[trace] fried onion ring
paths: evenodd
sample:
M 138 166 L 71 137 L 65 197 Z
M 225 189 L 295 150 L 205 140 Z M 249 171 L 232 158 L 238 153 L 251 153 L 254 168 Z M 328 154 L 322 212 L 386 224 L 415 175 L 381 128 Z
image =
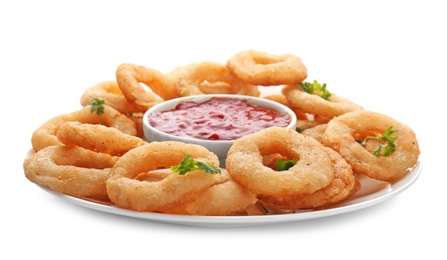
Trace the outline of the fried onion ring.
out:
M 25 175 L 30 181 L 43 186 L 60 193 L 80 197 L 86 197 L 103 200 L 108 198 L 105 183 L 109 176 L 111 169 L 118 159 L 118 157 L 102 153 L 98 153 L 76 146 L 48 146 L 26 158 L 23 165 Z
M 287 85 L 283 87 L 282 92 L 286 97 L 289 102 L 290 106 L 294 108 L 301 108 L 305 112 L 325 118 L 331 119 L 337 116 L 350 112 L 358 110 L 363 110 L 362 107 L 345 98 L 333 94 L 332 93 L 328 101 L 317 95 L 311 94 L 303 91 L 299 85 Z
M 306 79 L 307 77 L 307 70 L 300 58 L 292 54 L 274 55 L 263 52 L 260 52 L 253 50 L 239 52 L 227 61 L 227 67 L 236 74 L 236 76 L 245 82 L 255 85 L 270 86 L 288 84 L 296 84 Z
M 116 69 L 116 79 L 119 87 L 128 101 L 143 107 L 143 110 L 137 112 L 144 112 L 149 108 L 156 104 L 166 100 L 178 97 L 177 90 L 172 83 L 169 77 L 160 71 L 142 66 L 129 63 L 123 63 Z M 149 87 L 151 91 L 147 91 L 140 83 L 142 83 Z
M 222 169 L 220 176 L 226 176 L 224 177 L 220 177 L 221 180 L 219 181 L 204 192 L 197 198 L 192 201 L 178 207 L 168 213 L 175 214 L 197 215 L 214 216 L 246 215 L 253 214 L 251 210 L 256 204 L 258 200 L 255 194 L 244 188 L 233 180 L 225 169 Z
M 328 123 L 321 139 L 323 144 L 336 150 L 351 166 L 354 172 L 365 175 L 371 178 L 383 181 L 392 182 L 398 180 L 406 174 L 410 168 L 416 164 L 420 153 L 418 141 L 414 132 L 410 127 L 386 115 L 375 112 L 361 110 L 348 113 L 333 119 Z M 397 131 L 391 135 L 398 136 L 394 143 L 396 150 L 387 156 L 376 156 L 372 154 L 372 149 L 377 149 L 379 143 L 372 139 L 369 145 L 364 147 L 356 140 L 363 140 L 366 136 L 380 134 L 384 133 L 391 125 Z
M 132 114 L 127 114 L 127 117 L 133 121 L 134 121 L 136 128 L 137 131 L 136 136 L 142 138 L 140 139 L 146 140 L 146 138 L 144 134 L 143 125 L 143 117 L 144 113 L 130 113 Z
M 191 203 L 186 206 L 185 211 L 190 215 L 222 216 L 238 215 L 242 214 L 247 215 L 247 209 L 255 205 L 257 201 L 256 195 L 249 190 L 245 189 L 233 180 L 228 181 L 220 184 L 214 185 L 207 190 Z
M 302 132 L 303 135 L 309 136 L 315 139 L 320 142 L 321 142 L 321 139 L 327 127 L 327 123 L 323 123 L 325 124 L 321 124 L 308 128 L 304 129 Z
M 92 112 L 92 107 L 90 105 L 83 107 L 79 110 L 64 114 L 59 115 L 49 119 L 33 132 L 31 140 L 33 150 L 37 152 L 45 147 L 55 145 L 60 145 L 62 144 L 58 139 L 56 135 L 58 130 L 65 122 L 72 121 L 78 121 L 82 123 L 99 124 L 118 129 L 124 133 L 135 136 L 137 132 L 134 122 L 125 115 L 110 106 L 104 105 L 104 113 L 99 116 L 96 112 Z
M 233 179 L 239 183 L 245 188 L 250 190 L 258 195 L 292 195 L 297 196 L 299 195 L 310 194 L 328 185 L 332 181 L 334 174 L 332 163 L 327 151 L 323 145 L 314 139 L 300 134 L 293 130 L 280 127 L 271 127 L 252 134 L 251 134 L 235 140 L 228 153 L 226 161 L 226 168 Z M 292 159 L 298 159 L 297 163 L 292 167 L 284 171 L 276 171 L 269 167 L 263 164 L 263 155 L 275 154 L 277 153 Z
M 360 182 L 358 182 L 349 164 L 336 152 L 330 148 L 326 148 L 332 161 L 334 172 L 334 178 L 329 185 L 311 194 L 302 196 L 265 196 L 261 195 L 257 197 L 263 205 L 269 208 L 287 210 L 312 209 L 328 207 L 341 202 L 347 199 L 356 191 L 360 188 Z
M 175 86 L 176 86 L 180 96 L 184 96 L 208 94 L 236 94 L 252 96 L 259 96 L 260 92 L 257 86 L 243 82 L 236 77 L 224 64 L 208 61 L 196 62 L 183 66 L 177 68 L 167 74 L 174 82 Z
M 263 97 L 264 98 L 269 100 L 274 101 L 281 104 L 286 106 L 290 108 L 289 102 L 285 96 L 286 95 L 280 94 L 271 94 Z
M 146 144 L 141 138 L 126 134 L 115 128 L 97 124 L 91 124 L 81 123 L 77 121 L 70 121 L 64 123 L 57 132 L 56 136 L 60 141 L 66 145 L 76 145 L 97 152 L 109 154 L 113 156 L 121 156 L 128 151 L 138 146 Z
M 270 95 L 264 96 L 264 98 L 280 103 L 288 107 L 295 113 L 297 120 L 297 122 L 296 127 L 302 130 L 306 129 L 311 128 L 318 125 L 327 123 L 330 119 L 319 115 L 314 115 L 304 111 L 300 108 L 293 107 L 287 99 L 287 97 L 283 94 L 272 94 Z
M 172 141 L 166 141 L 164 142 L 152 142 L 145 145 L 134 148 L 125 154 L 116 162 L 106 183 L 108 194 L 110 198 L 118 207 L 130 209 L 138 211 L 161 212 L 165 212 L 196 198 L 215 183 L 216 179 L 214 175 L 208 174 L 200 170 L 190 171 L 183 175 L 174 173 L 156 175 L 151 181 L 151 174 L 145 174 L 145 178 L 141 178 L 142 174 L 151 172 L 157 169 L 168 169 L 172 166 L 180 164 L 184 157 L 188 154 L 194 159 L 198 159 L 213 163 L 216 167 L 220 164 L 217 156 L 202 146 Z
M 136 112 L 141 112 L 146 111 L 146 107 L 142 106 L 138 106 L 136 103 L 129 102 L 123 94 L 116 81 L 111 80 L 109 81 L 104 81 L 97 84 L 86 89 L 81 98 L 80 102 L 82 106 L 87 106 L 92 99 L 98 98 L 104 100 L 105 104 L 110 106 L 114 108 L 120 112 L 124 114 L 130 114 Z

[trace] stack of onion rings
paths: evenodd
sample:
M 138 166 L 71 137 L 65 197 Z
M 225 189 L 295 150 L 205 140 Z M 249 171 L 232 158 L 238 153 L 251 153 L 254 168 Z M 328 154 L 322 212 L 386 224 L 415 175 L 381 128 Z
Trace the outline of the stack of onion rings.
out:
M 109 154 L 113 156 L 121 156 L 128 151 L 136 147 L 146 144 L 141 138 L 131 135 L 126 134 L 115 128 L 97 124 L 93 124 L 81 123 L 77 121 L 70 122 L 65 122 L 56 133 L 57 139 L 66 145 L 75 145 L 97 152 Z
M 88 105 L 78 110 L 68 113 L 56 116 L 48 120 L 35 130 L 32 135 L 31 141 L 33 150 L 37 152 L 45 147 L 55 145 L 61 145 L 61 144 L 56 135 L 58 130 L 65 122 L 72 121 L 78 121 L 82 123 L 99 124 L 118 129 L 124 133 L 135 136 L 137 133 L 135 122 L 128 118 L 128 117 L 112 107 L 104 104 L 104 113 L 100 115 L 97 113 L 92 111 L 91 105 Z
M 134 148 L 119 158 L 112 169 L 111 175 L 107 181 L 107 190 L 110 200 L 119 207 L 140 211 L 146 211 L 165 212 L 170 210 L 196 198 L 203 192 L 212 186 L 216 181 L 214 176 L 199 170 L 195 170 L 182 175 L 175 173 L 171 173 L 166 176 L 157 175 L 157 181 L 147 181 L 147 176 L 143 180 L 135 178 L 143 173 L 147 173 L 159 169 L 168 169 L 172 166 L 180 164 L 184 157 L 188 154 L 194 159 L 204 160 L 218 166 L 219 161 L 216 155 L 202 146 L 171 141 L 164 142 L 152 142 L 148 144 Z M 161 181 L 158 177 L 162 177 Z
M 327 151 L 323 145 L 314 139 L 300 134 L 292 130 L 280 127 L 271 127 L 252 134 L 248 135 L 236 140 L 230 148 L 226 161 L 226 167 L 232 178 L 244 187 L 258 195 L 273 196 L 297 196 L 311 194 L 320 189 L 325 187 L 330 184 L 334 176 L 334 171 L 331 159 Z M 268 167 L 263 164 L 263 155 L 275 154 L 278 153 L 290 159 L 298 159 L 298 161 L 294 166 L 287 170 L 278 172 Z
M 350 165 L 336 152 L 330 148 L 326 148 L 332 161 L 334 172 L 334 177 L 330 184 L 323 188 L 311 194 L 295 196 L 266 196 L 262 195 L 258 196 L 260 203 L 267 207 L 272 209 L 287 210 L 315 209 L 328 207 L 345 200 L 353 194 L 360 188 L 360 184 L 352 170 Z
M 23 164 L 25 175 L 30 181 L 61 193 L 78 197 L 105 201 L 126 209 L 174 214 L 220 216 L 272 214 L 300 210 L 328 208 L 349 198 L 360 188 L 359 175 L 385 182 L 395 182 L 404 176 L 417 162 L 420 152 L 418 142 L 412 129 L 392 118 L 372 111 L 364 111 L 362 107 L 344 98 L 331 94 L 329 100 L 304 92 L 299 83 L 306 79 L 308 71 L 296 55 L 276 55 L 250 50 L 236 54 L 224 64 L 208 61 L 191 63 L 177 68 L 166 74 L 151 68 L 123 62 L 116 70 L 116 80 L 104 81 L 86 89 L 81 98 L 82 109 L 51 118 L 34 131 L 31 140 L 34 153 L 27 157 Z M 187 154 L 199 161 L 207 161 L 219 167 L 219 158 L 204 147 L 176 142 L 145 142 L 142 127 L 142 115 L 150 107 L 161 102 L 181 96 L 215 94 L 233 94 L 260 96 L 259 86 L 281 86 L 281 93 L 269 95 L 264 97 L 290 107 L 297 116 L 297 132 L 280 127 L 272 127 L 236 140 L 228 153 L 225 170 L 221 168 L 221 174 L 209 174 L 199 170 L 194 170 L 182 175 L 173 172 L 170 167 L 178 165 Z M 395 149 L 384 157 L 373 153 L 380 144 L 364 136 L 377 135 L 390 128 L 398 130 L 392 133 Z M 294 165 L 284 170 L 278 170 L 276 163 L 279 158 L 292 159 Z M 96 113 L 91 100 L 104 100 L 104 114 Z M 141 83 L 148 86 L 149 90 L 144 89 Z M 362 138 L 368 142 L 359 143 Z
M 116 128 L 98 124 L 81 123 L 78 121 L 67 121 L 61 124 L 54 135 L 59 143 L 54 145 L 47 146 L 39 150 L 26 159 L 23 165 L 26 177 L 33 182 L 37 183 L 58 192 L 79 197 L 86 197 L 101 200 L 108 201 L 108 194 L 105 185 L 111 171 L 118 158 L 133 148 L 146 144 L 146 142 L 135 136 L 129 135 L 122 132 Z

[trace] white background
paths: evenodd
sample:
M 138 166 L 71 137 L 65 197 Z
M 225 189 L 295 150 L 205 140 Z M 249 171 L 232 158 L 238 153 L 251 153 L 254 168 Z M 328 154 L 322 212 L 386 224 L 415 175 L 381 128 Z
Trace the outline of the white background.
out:
M 187 257 L 225 259 L 236 257 L 288 259 L 294 258 L 395 259 L 440 259 L 447 256 L 445 249 L 446 217 L 446 134 L 441 124 L 446 118 L 446 30 L 447 20 L 443 1 L 287 1 L 76 1 L 0 1 L 1 160 L 0 215 L 1 259 L 29 259 L 33 256 L 48 259 L 84 259 L 172 257 Z M 224 63 L 237 52 L 249 49 L 278 54 L 292 53 L 301 57 L 309 72 L 308 79 L 327 83 L 330 91 L 350 99 L 370 110 L 385 113 L 407 124 L 415 130 L 421 147 L 422 174 L 411 187 L 396 197 L 367 209 L 331 217 L 294 223 L 226 229 L 201 228 L 137 220 L 94 211 L 65 202 L 43 191 L 25 178 L 21 164 L 31 146 L 30 140 L 32 132 L 50 117 L 80 109 L 79 99 L 86 88 L 104 80 L 114 79 L 115 70 L 120 63 L 129 62 L 168 72 L 174 68 L 195 61 L 211 60 Z

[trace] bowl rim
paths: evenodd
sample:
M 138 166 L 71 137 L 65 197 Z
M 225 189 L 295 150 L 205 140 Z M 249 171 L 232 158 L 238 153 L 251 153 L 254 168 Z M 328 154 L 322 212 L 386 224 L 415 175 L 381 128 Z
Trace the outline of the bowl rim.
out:
M 263 106 L 269 108 L 274 109 L 282 113 L 289 114 L 291 120 L 289 124 L 284 127 L 289 128 L 296 128 L 297 119 L 295 114 L 292 109 L 278 102 L 261 97 L 250 96 L 246 95 L 228 94 L 204 94 L 200 95 L 194 95 L 175 98 L 164 101 L 153 106 L 147 110 L 144 114 L 142 118 L 143 128 L 149 128 L 153 131 L 162 136 L 172 138 L 176 140 L 185 140 L 186 143 L 189 140 L 194 140 L 194 142 L 202 142 L 208 144 L 226 144 L 231 143 L 235 140 L 209 140 L 190 137 L 172 135 L 159 130 L 150 125 L 148 119 L 150 114 L 156 112 L 166 111 L 170 109 L 174 108 L 181 102 L 196 102 L 201 103 L 209 100 L 213 98 L 231 98 L 235 99 L 246 100 L 250 103 L 253 103 L 259 106 Z M 152 140 L 147 140 L 150 142 Z M 142 130 L 146 133 L 146 131 Z

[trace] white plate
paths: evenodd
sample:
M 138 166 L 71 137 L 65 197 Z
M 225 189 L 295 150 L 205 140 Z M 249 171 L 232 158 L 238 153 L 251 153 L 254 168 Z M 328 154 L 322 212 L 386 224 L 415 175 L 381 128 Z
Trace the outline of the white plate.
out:
M 420 175 L 422 168 L 422 164 L 419 160 L 410 172 L 397 182 L 392 184 L 373 180 L 366 177 L 361 177 L 360 181 L 362 186 L 351 198 L 338 205 L 331 208 L 322 210 L 304 211 L 293 213 L 265 215 L 261 216 L 190 216 L 143 212 L 139 212 L 117 208 L 116 206 L 89 200 L 82 199 L 57 193 L 39 185 L 38 186 L 57 197 L 69 202 L 88 208 L 95 210 L 128 217 L 160 222 L 187 225 L 195 226 L 220 228 L 259 225 L 300 221 L 332 216 L 358 210 L 372 206 L 398 195 L 412 185 Z

